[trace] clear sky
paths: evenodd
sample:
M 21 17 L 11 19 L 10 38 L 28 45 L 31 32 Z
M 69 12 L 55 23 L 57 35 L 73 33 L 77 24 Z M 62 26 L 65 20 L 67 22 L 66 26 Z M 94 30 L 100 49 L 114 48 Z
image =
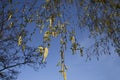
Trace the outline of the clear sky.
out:
M 120 58 L 116 53 L 112 53 L 112 55 L 104 55 L 100 56 L 100 60 L 98 62 L 95 57 L 92 57 L 92 60 L 86 62 L 86 57 L 80 57 L 80 54 L 78 53 L 74 55 L 72 55 L 70 50 L 67 50 L 65 53 L 65 62 L 68 67 L 67 74 L 67 80 L 120 80 Z M 31 68 L 27 66 L 24 66 L 20 68 L 21 73 L 18 75 L 18 79 L 16 80 L 63 80 L 63 78 L 61 74 L 59 73 L 60 67 L 57 67 L 56 65 L 58 62 L 60 58 L 59 51 L 59 45 L 58 47 L 59 41 L 57 44 L 55 39 L 54 41 L 53 39 L 51 46 L 52 46 L 49 51 L 49 55 L 48 55 L 46 67 L 42 68 L 38 69 L 40 70 L 35 71 Z M 41 39 L 40 41 L 40 36 L 36 35 L 35 34 L 35 38 L 33 38 L 34 42 L 31 43 L 31 47 L 33 43 L 35 46 L 39 46 Z M 89 40 L 84 38 L 84 39 L 81 40 L 85 41 L 81 44 L 88 45 L 90 44 L 88 43 L 92 43 Z M 83 38 L 85 36 L 87 35 L 85 35 L 81 37 Z M 38 33 L 39 32 L 35 33 L 38 34 Z
M 85 62 L 85 58 L 83 58 L 79 57 L 79 54 L 77 54 L 73 56 L 71 55 L 66 58 L 66 63 L 68 67 L 67 76 L 67 80 L 119 80 L 120 78 L 120 58 L 116 55 L 110 55 L 112 56 L 105 55 L 99 58 L 101 59 L 98 61 L 94 58 L 90 61 Z M 57 55 L 57 51 L 54 50 L 49 52 L 52 52 L 50 53 L 48 59 L 47 57 L 47 62 L 46 67 L 41 69 L 41 67 L 38 71 L 34 71 L 32 68 L 28 67 L 23 67 L 20 69 L 21 71 L 20 75 L 19 75 L 17 80 L 63 80 L 63 79 L 62 75 L 58 72 L 60 69 L 60 67 L 56 67 L 58 57 L 56 57 L 55 52 Z
M 67 80 L 120 80 L 120 57 L 115 53 L 114 52 L 110 55 L 103 55 L 98 58 L 100 58 L 98 62 L 96 58 L 96 57 L 93 56 L 91 60 L 86 62 L 86 56 L 81 57 L 79 53 L 72 55 L 72 52 L 70 50 L 66 50 L 68 51 L 65 51 L 65 63 L 68 68 L 67 73 Z M 47 58 L 47 64 L 42 69 L 41 67 L 36 71 L 32 68 L 28 66 L 23 66 L 19 68 L 20 72 L 21 72 L 18 76 L 17 80 L 63 80 L 63 77 L 59 71 L 61 69 L 60 65 L 59 67 L 56 66 L 59 61 L 60 57 L 59 50 L 59 42 L 57 40 L 53 39 L 51 43 L 51 48 L 49 50 L 49 54 Z M 42 41 L 40 37 L 43 36 L 44 33 L 40 35 L 38 35 L 39 31 L 37 31 L 32 39 L 32 42 L 29 44 L 32 46 L 38 47 Z M 78 36 L 80 37 L 79 42 L 85 46 L 89 46 L 92 40 L 91 40 L 84 38 L 84 36 L 87 37 L 86 34 L 82 34 L 84 35 Z M 29 26 L 29 30 L 31 30 L 34 28 L 30 28 L 34 26 L 35 28 L 35 26 L 33 23 L 31 26 L 31 24 L 27 26 Z M 73 6 L 71 7 L 73 7 L 70 12 L 74 12 L 72 13 L 75 14 L 77 13 L 74 13 L 75 10 Z M 73 20 L 75 20 L 77 19 L 73 16 L 74 17 Z M 26 0 L 28 1 L 30 0 Z M 79 30 L 78 31 L 79 33 Z
M 79 53 L 72 55 L 70 50 L 68 49 L 65 53 L 65 62 L 68 67 L 67 74 L 67 80 L 119 80 L 120 78 L 120 58 L 116 53 L 112 53 L 112 55 L 104 55 L 100 56 L 100 60 L 99 61 L 93 56 L 91 61 L 87 61 L 86 63 L 86 58 L 85 56 L 81 57 Z M 21 68 L 20 69 L 21 72 L 17 80 L 63 80 L 63 78 L 61 74 L 59 73 L 60 67 L 57 67 L 56 65 L 58 62 L 60 58 L 59 51 L 59 47 L 58 43 L 56 39 L 53 39 L 52 44 L 51 42 L 51 47 L 49 51 L 49 55 L 48 55 L 46 67 L 42 68 L 41 67 L 38 71 L 34 71 L 32 68 L 25 66 L 24 66 Z M 35 43 L 34 41 L 30 44 L 38 45 L 40 41 L 40 36 L 36 35 L 35 36 Z M 85 46 L 89 44 L 90 44 L 91 41 L 88 39 L 81 39 L 84 41 L 82 42 Z M 87 35 L 84 34 L 84 36 L 81 36 L 82 38 Z M 38 34 L 38 33 L 39 32 L 35 33 Z

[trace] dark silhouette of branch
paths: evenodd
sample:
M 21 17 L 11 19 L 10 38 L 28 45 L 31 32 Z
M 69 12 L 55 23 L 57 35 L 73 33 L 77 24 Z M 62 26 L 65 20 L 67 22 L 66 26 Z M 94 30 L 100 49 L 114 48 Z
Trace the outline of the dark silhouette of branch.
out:
M 19 63 L 12 65 L 5 67 L 2 69 L 0 69 L 0 72 L 4 71 L 4 70 L 12 68 L 23 65 L 28 63 L 30 62 L 21 62 L 23 63 Z

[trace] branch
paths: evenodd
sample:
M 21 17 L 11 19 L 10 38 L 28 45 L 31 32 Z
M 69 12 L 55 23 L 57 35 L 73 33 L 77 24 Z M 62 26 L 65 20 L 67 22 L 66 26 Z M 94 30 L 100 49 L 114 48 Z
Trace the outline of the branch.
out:
M 16 67 L 24 64 L 28 63 L 30 62 L 23 62 L 21 63 L 17 63 L 17 64 L 6 67 L 4 67 L 4 68 L 0 70 L 0 72 L 10 68 Z

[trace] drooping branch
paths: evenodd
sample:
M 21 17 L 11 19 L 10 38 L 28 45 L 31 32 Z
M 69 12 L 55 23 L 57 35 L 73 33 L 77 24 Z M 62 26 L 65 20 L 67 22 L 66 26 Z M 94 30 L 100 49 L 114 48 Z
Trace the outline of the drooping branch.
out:
M 24 61 L 26 62 L 16 63 L 16 64 L 5 67 L 2 69 L 0 69 L 0 73 L 1 72 L 5 70 L 16 67 L 30 63 L 32 62 L 30 62 Z

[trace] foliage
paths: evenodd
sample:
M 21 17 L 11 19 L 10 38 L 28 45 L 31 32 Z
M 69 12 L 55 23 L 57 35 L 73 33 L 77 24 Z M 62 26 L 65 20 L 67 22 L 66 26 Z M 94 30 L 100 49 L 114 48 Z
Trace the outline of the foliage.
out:
M 114 48 L 116 53 L 120 54 L 120 28 L 119 24 L 120 18 L 119 20 L 120 14 L 119 16 L 120 9 L 119 0 L 86 0 L 32 0 L 27 0 L 23 1 L 15 0 L 0 0 L 0 66 L 0 78 L 4 80 L 16 79 L 15 73 L 16 74 L 18 73 L 16 69 L 18 67 L 24 65 L 28 65 L 34 67 L 34 68 L 39 67 L 40 64 L 45 64 L 46 60 L 49 50 L 50 45 L 53 38 L 58 39 L 60 43 L 60 54 L 61 59 L 59 63 L 61 67 L 61 68 L 60 72 L 63 74 L 64 80 L 66 80 L 66 72 L 67 68 L 65 64 L 64 54 L 67 49 L 69 47 L 74 55 L 77 51 L 79 51 L 81 56 L 82 56 L 86 55 L 89 60 L 91 57 L 91 55 L 96 55 L 98 60 L 100 54 L 111 54 L 111 48 Z M 81 36 L 81 32 L 83 31 L 86 30 L 87 32 L 86 34 L 90 37 L 88 38 L 94 39 L 93 44 L 90 45 L 92 46 L 83 47 L 79 41 L 80 40 L 77 36 Z M 39 30 L 40 34 L 38 35 L 43 35 L 41 40 L 42 44 L 36 47 L 30 45 L 31 41 L 35 39 L 31 38 L 34 36 L 37 30 Z M 36 25 L 33 27 L 28 25 Z M 68 44 L 72 46 L 70 48 Z M 10 74 L 7 73 L 9 72 Z

